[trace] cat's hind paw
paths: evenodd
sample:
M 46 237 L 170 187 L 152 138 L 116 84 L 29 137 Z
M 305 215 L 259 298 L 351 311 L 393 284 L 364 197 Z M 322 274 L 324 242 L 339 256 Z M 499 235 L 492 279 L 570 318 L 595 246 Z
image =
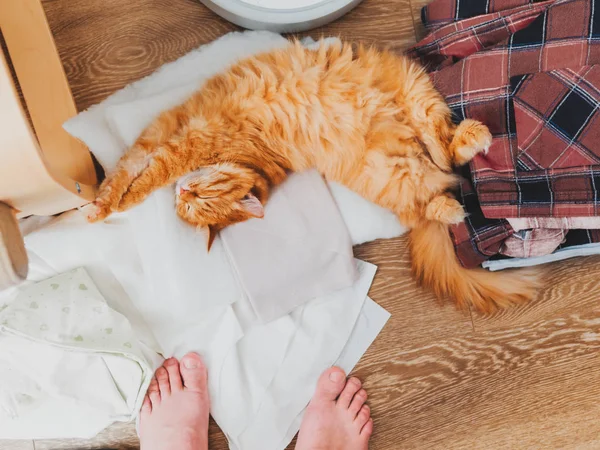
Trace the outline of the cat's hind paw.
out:
M 466 215 L 466 214 L 461 204 L 455 199 L 444 195 L 440 195 L 432 199 L 426 208 L 425 215 L 428 220 L 437 221 L 446 224 L 452 225 L 462 223 Z

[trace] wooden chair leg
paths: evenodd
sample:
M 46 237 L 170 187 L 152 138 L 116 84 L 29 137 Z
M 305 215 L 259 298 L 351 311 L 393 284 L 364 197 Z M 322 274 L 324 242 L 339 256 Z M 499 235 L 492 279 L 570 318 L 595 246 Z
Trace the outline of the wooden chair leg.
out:
M 22 235 L 21 234 L 16 217 L 16 211 L 6 204 L 0 201 L 0 291 L 14 285 L 18 284 L 26 279 L 28 271 L 28 260 Z

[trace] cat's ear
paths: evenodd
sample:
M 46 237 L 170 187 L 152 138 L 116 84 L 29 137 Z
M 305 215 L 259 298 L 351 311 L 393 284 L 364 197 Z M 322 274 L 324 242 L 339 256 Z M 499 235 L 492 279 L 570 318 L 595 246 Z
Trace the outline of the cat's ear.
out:
M 215 239 L 222 227 L 214 225 L 208 225 L 210 226 L 199 227 L 198 230 L 205 236 L 207 244 L 207 252 L 209 252 L 213 244 Z
M 207 251 L 211 251 L 210 250 L 215 239 L 221 229 L 221 227 L 214 225 L 209 225 L 208 228 L 208 236 L 207 247 Z
M 258 218 L 264 218 L 264 210 L 263 206 L 258 198 L 251 193 L 248 193 L 245 198 L 240 201 L 240 204 L 243 209 L 252 216 Z

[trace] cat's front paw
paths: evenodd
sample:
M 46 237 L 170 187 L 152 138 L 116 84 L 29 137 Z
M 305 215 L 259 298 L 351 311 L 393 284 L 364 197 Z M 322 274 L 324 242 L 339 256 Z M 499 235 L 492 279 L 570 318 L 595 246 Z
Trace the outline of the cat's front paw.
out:
M 100 200 L 97 199 L 93 204 L 93 209 L 89 213 L 87 217 L 88 222 L 92 223 L 101 221 L 107 218 L 112 212 L 109 206 L 105 204 Z
M 487 126 L 476 120 L 466 119 L 461 122 L 456 129 L 452 142 L 454 153 L 454 160 L 456 165 L 463 165 L 470 161 L 477 153 L 487 153 L 492 143 L 492 136 Z
M 115 190 L 115 181 L 113 177 L 109 175 L 102 183 L 98 191 L 97 196 L 93 204 L 94 207 L 88 215 L 87 219 L 90 223 L 101 221 L 107 218 L 111 213 L 116 211 L 122 196 L 120 195 L 118 190 Z

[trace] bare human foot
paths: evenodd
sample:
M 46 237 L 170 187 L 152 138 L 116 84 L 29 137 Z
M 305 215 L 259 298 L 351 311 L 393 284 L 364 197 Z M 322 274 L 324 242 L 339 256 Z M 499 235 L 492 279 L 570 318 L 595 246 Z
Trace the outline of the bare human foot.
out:
M 167 359 L 156 372 L 147 392 L 140 414 L 140 422 L 139 426 L 141 446 L 141 450 L 165 450 L 169 449 L 186 450 L 208 450 L 209 397 L 207 387 L 207 371 L 200 357 L 194 353 L 189 353 L 181 359 L 181 364 L 174 358 Z
M 346 380 L 346 376 L 342 369 L 335 367 L 324 372 L 319 379 L 316 391 L 305 413 L 300 429 L 296 450 L 367 450 L 369 439 L 373 431 L 373 421 L 370 417 L 370 409 L 365 403 L 368 395 L 365 390 L 361 388 L 361 382 L 355 377 Z

